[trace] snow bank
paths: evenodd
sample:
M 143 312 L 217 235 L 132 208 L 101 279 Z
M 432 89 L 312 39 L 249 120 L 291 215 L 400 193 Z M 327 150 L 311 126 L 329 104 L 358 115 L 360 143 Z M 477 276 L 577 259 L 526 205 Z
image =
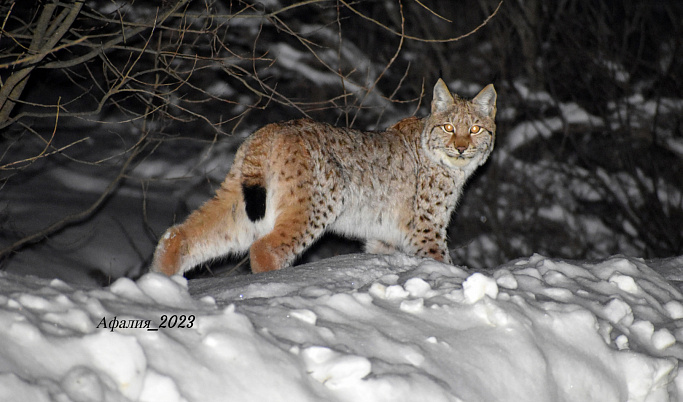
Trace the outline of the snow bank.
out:
M 149 273 L 136 282 L 122 278 L 106 289 L 75 288 L 58 280 L 49 281 L 0 273 L 0 401 L 226 401 L 417 401 L 675 401 L 683 392 L 683 376 L 678 374 L 678 363 L 683 356 L 683 295 L 641 260 L 616 258 L 596 263 L 555 261 L 536 255 L 489 271 L 476 273 L 428 260 L 398 256 L 349 255 L 266 274 L 190 281 Z

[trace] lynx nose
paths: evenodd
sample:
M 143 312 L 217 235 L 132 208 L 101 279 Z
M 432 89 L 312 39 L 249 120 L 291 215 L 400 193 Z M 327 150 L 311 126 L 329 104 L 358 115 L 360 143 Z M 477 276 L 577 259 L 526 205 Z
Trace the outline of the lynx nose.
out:
M 459 136 L 454 136 L 452 139 L 452 145 L 458 153 L 462 155 L 469 147 L 470 145 L 469 139 L 465 137 Z

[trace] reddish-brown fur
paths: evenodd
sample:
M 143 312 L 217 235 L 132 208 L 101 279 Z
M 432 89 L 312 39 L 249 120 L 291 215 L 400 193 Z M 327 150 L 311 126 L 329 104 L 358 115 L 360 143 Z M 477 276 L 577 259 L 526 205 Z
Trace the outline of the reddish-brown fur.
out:
M 446 241 L 446 227 L 466 179 L 486 160 L 493 146 L 496 95 L 491 85 L 486 88 L 472 101 L 452 97 L 444 83 L 440 80 L 435 87 L 431 115 L 423 119 L 412 117 L 402 120 L 383 132 L 367 132 L 335 127 L 305 119 L 267 125 L 248 138 L 238 151 L 229 174 L 214 198 L 192 213 L 184 223 L 171 227 L 160 240 L 151 270 L 169 275 L 182 272 L 213 258 L 249 251 L 252 272 L 266 272 L 287 266 L 327 230 L 366 240 L 366 250 L 375 253 L 403 252 L 450 262 Z M 265 199 L 265 206 L 245 198 L 248 193 Z

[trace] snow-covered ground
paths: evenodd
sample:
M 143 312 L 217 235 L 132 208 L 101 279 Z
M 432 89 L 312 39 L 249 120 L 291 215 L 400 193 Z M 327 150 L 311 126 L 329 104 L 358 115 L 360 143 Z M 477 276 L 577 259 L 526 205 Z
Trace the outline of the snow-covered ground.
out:
M 148 273 L 136 282 L 122 277 L 106 288 L 78 287 L 63 282 L 0 272 L 0 401 L 488 401 L 676 401 L 683 392 L 683 378 L 677 366 L 683 357 L 683 296 L 674 281 L 664 279 L 655 269 L 673 279 L 683 265 L 683 258 L 654 262 L 618 257 L 598 262 L 557 261 L 536 255 L 478 273 L 428 260 L 401 256 L 346 255 L 267 274 L 188 280 Z

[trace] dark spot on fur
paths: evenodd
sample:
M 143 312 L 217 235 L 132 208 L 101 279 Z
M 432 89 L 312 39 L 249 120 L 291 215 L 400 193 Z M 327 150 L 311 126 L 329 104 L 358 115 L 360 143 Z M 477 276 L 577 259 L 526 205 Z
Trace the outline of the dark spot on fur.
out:
M 253 222 L 259 221 L 265 216 L 266 208 L 266 190 L 264 187 L 256 185 L 248 186 L 243 184 L 242 188 L 245 204 L 245 208 L 248 218 Z

